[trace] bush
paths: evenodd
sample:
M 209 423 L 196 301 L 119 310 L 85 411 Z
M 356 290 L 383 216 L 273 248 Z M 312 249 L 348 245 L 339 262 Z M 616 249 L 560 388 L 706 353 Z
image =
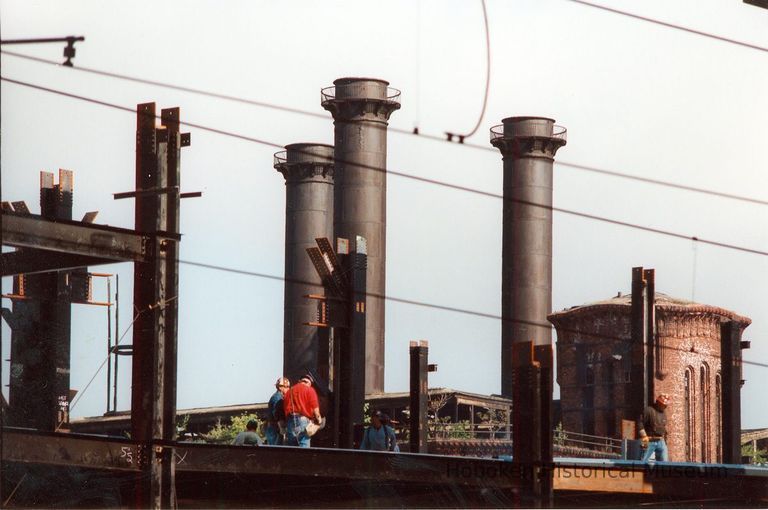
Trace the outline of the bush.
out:
M 258 433 L 262 439 L 264 439 L 263 424 L 260 418 L 255 414 L 244 413 L 243 415 L 232 417 L 230 425 L 222 425 L 220 419 L 217 423 L 208 433 L 204 435 L 206 442 L 218 444 L 231 444 L 238 433 L 246 430 L 246 424 L 251 420 L 256 420 L 258 424 Z

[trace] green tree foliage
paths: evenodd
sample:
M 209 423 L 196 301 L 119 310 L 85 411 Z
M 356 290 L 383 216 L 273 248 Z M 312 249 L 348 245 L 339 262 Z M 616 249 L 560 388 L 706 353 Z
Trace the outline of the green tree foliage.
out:
M 755 449 L 751 443 L 748 443 L 741 446 L 741 456 L 748 456 L 752 458 L 752 464 L 768 464 L 768 450 L 764 449 Z
M 208 433 L 204 435 L 206 442 L 218 444 L 231 444 L 238 433 L 246 430 L 246 424 L 251 420 L 256 420 L 258 424 L 258 433 L 264 440 L 263 423 L 259 417 L 255 414 L 242 413 L 242 415 L 231 418 L 231 424 L 223 425 L 220 420 L 217 423 Z

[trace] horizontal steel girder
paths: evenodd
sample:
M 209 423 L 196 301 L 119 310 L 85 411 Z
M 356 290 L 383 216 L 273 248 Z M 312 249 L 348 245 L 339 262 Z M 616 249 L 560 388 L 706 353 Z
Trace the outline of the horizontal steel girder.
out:
M 258 475 L 311 476 L 323 478 L 342 478 L 352 480 L 374 480 L 378 482 L 402 482 L 514 489 L 520 486 L 520 476 L 513 471 L 511 463 L 498 460 L 353 450 L 341 450 L 318 448 L 306 449 L 287 447 L 247 447 L 239 446 L 175 443 L 176 472 L 236 473 Z M 12 462 L 74 466 L 88 468 L 138 470 L 139 446 L 130 440 L 75 434 L 40 432 L 5 427 L 3 434 L 4 441 L 3 462 Z
M 86 256 L 111 259 L 115 261 L 147 261 L 145 249 L 150 237 L 138 234 L 131 230 L 77 222 L 51 221 L 32 215 L 19 215 L 2 213 L 2 245 L 23 248 L 33 248 Z
M 50 433 L 27 430 L 16 430 L 6 427 L 3 431 L 3 462 L 13 462 L 70 466 L 86 468 L 139 471 L 138 446 L 129 440 L 81 436 L 77 437 L 64 433 Z
M 53 271 L 58 271 L 103 264 L 114 263 L 116 260 L 99 257 L 88 256 L 34 249 L 23 249 L 12 252 L 4 253 L 0 256 L 3 277 L 21 274 L 30 274 Z

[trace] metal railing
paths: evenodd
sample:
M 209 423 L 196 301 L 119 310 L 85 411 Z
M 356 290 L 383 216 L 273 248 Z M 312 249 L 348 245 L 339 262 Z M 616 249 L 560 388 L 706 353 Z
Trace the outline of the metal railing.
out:
M 564 140 L 562 141 L 567 141 L 567 129 L 563 126 L 558 125 L 554 125 L 552 132 L 548 137 Z M 493 126 L 490 130 L 490 140 L 492 141 L 498 139 L 507 137 L 504 132 L 504 124 Z M 537 135 L 530 135 L 533 136 L 539 136 Z
M 274 155 L 273 162 L 273 166 L 275 166 L 283 164 L 287 162 L 287 150 L 283 150 L 283 151 L 276 152 Z
M 457 423 L 441 423 L 429 425 L 428 438 L 436 440 L 443 439 L 459 439 L 512 440 L 512 426 L 503 424 L 492 425 L 486 424 L 471 424 L 464 422 Z M 622 439 L 565 431 L 556 429 L 553 433 L 553 445 L 561 447 L 568 447 L 615 454 L 622 454 Z
M 507 426 L 503 424 L 496 425 L 482 424 L 471 424 L 466 422 L 452 423 L 445 423 L 429 424 L 428 439 L 486 439 L 511 440 L 511 424 Z
M 336 86 L 332 86 L 321 89 L 321 104 L 330 101 L 336 100 Z M 391 102 L 400 103 L 401 90 L 390 87 L 386 87 L 386 99 L 378 99 L 379 100 L 385 100 Z M 378 98 L 366 97 L 345 97 L 342 99 L 347 100 L 349 99 L 353 100 L 357 99 L 376 100 Z
M 557 446 L 578 448 L 617 454 L 621 454 L 622 448 L 622 440 L 614 438 L 572 432 L 560 430 L 553 431 L 553 444 Z

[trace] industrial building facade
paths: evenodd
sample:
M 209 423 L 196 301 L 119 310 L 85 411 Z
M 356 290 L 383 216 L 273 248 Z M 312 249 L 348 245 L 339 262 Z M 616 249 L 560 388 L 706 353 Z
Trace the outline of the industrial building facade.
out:
M 721 321 L 730 320 L 742 331 L 751 323 L 750 319 L 718 307 L 679 300 L 656 293 L 655 306 L 655 342 L 650 356 L 654 366 L 652 386 L 657 394 L 662 392 L 670 394 L 672 399 L 666 412 L 670 461 L 721 462 L 723 447 L 723 399 L 728 393 L 721 370 Z M 632 404 L 644 387 L 643 382 L 632 379 L 631 295 L 620 295 L 612 299 L 572 308 L 551 314 L 549 319 L 557 330 L 557 378 L 561 392 L 563 429 L 597 436 L 618 437 L 632 436 L 634 429 L 622 420 L 634 420 L 638 418 Z

